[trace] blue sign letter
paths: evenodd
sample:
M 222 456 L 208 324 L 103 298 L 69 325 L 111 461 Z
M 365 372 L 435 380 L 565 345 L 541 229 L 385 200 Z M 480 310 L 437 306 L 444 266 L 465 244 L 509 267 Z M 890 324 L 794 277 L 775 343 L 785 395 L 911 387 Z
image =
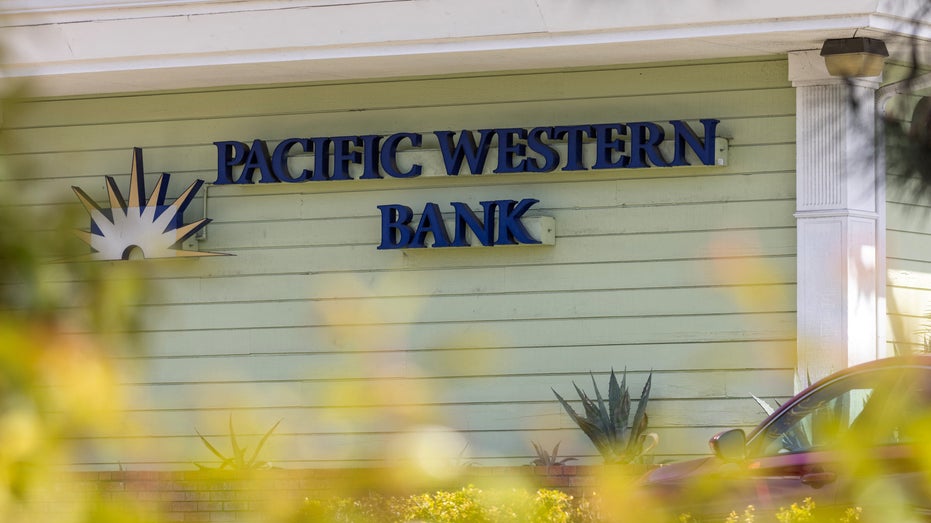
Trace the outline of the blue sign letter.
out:
M 450 247 L 450 241 L 445 228 L 443 217 L 436 203 L 426 203 L 424 210 L 412 240 L 408 246 L 419 248 L 426 246 L 425 242 L 427 233 L 432 233 L 434 240 L 433 247 Z
M 413 133 L 397 133 L 387 137 L 381 150 L 381 162 L 386 173 L 390 176 L 396 178 L 406 178 L 419 176 L 422 171 L 422 166 L 415 164 L 406 172 L 400 172 L 397 162 L 397 151 L 398 145 L 401 139 L 405 138 L 409 139 L 413 147 L 420 147 L 422 142 L 422 135 Z
M 304 169 L 299 177 L 292 177 L 288 165 L 288 154 L 290 149 L 293 145 L 300 144 L 304 152 L 309 152 L 309 139 L 289 138 L 279 143 L 274 150 L 272 161 L 272 168 L 275 175 L 279 180 L 286 182 L 302 182 L 307 180 L 310 174 L 308 170 Z
M 484 210 L 484 222 L 476 216 L 474 212 L 464 202 L 450 202 L 455 211 L 454 221 L 455 225 L 454 235 L 454 239 L 451 245 L 457 247 L 470 245 L 466 238 L 467 229 L 471 230 L 475 235 L 481 244 L 485 246 L 492 246 L 494 242 L 495 218 L 495 202 L 491 201 L 480 202 Z
M 595 152 L 596 160 L 592 168 L 598 169 L 622 168 L 627 166 L 629 161 L 628 157 L 622 154 L 619 157 L 616 161 L 612 160 L 614 151 L 624 153 L 624 141 L 619 138 L 611 139 L 613 130 L 619 135 L 626 135 L 627 129 L 625 125 L 621 124 L 601 124 L 593 126 L 595 133 L 596 141 Z
M 651 167 L 646 161 L 647 156 L 655 167 L 665 167 L 669 166 L 658 149 L 659 144 L 664 140 L 665 136 L 664 130 L 657 124 L 650 122 L 628 123 L 631 133 L 631 139 L 629 168 L 636 168 Z
M 377 207 L 381 210 L 382 218 L 382 241 L 377 249 L 395 249 L 407 247 L 410 243 L 413 235 L 413 231 L 409 225 L 413 215 L 411 208 L 401 205 L 383 205 Z
M 232 176 L 232 166 L 239 165 L 244 161 L 248 148 L 244 143 L 236 141 L 213 142 L 218 151 L 218 169 L 217 178 L 214 184 L 229 184 L 233 183 Z
M 358 179 L 377 179 L 381 178 L 379 170 L 379 162 L 378 149 L 381 137 L 377 135 L 366 135 L 360 137 L 362 141 L 363 153 L 362 164 L 363 162 L 363 171 Z
M 687 144 L 694 151 L 704 165 L 715 165 L 715 147 L 716 127 L 720 120 L 716 119 L 700 119 L 704 127 L 704 143 L 695 133 L 687 123 L 681 120 L 671 121 L 674 129 L 675 151 L 671 165 L 676 166 L 690 165 L 685 158 L 685 149 Z
M 559 126 L 555 127 L 554 137 L 561 140 L 564 135 L 567 141 L 567 155 L 566 166 L 561 170 L 566 171 L 586 170 L 586 168 L 583 163 L 583 135 L 592 136 L 592 127 L 588 125 L 582 125 L 578 126 Z
M 545 143 L 542 138 L 542 134 L 547 134 L 552 138 L 554 135 L 554 127 L 535 127 L 529 133 L 527 139 L 527 145 L 530 150 L 540 155 L 545 163 L 541 166 L 536 158 L 528 158 L 527 164 L 529 172 L 552 172 L 558 165 L 560 160 L 558 152 L 553 148 Z
M 260 183 L 274 183 L 279 181 L 272 172 L 271 164 L 266 143 L 262 140 L 256 139 L 246 157 L 243 167 L 243 171 L 236 183 L 241 184 L 250 184 L 254 183 L 253 178 L 254 171 L 257 167 L 261 174 Z
M 527 158 L 520 160 L 515 166 L 513 162 L 515 156 L 526 156 L 526 146 L 522 143 L 515 143 L 514 138 L 522 140 L 526 140 L 527 136 L 527 131 L 519 128 L 510 128 L 506 129 L 498 129 L 496 132 L 498 139 L 498 164 L 493 173 L 513 173 L 526 172 L 527 168 Z
M 491 141 L 495 130 L 486 129 L 480 131 L 480 141 L 477 146 L 471 132 L 465 130 L 461 131 L 458 142 L 454 142 L 452 137 L 453 131 L 435 131 L 443 157 L 448 175 L 458 175 L 464 157 L 468 162 L 471 174 L 482 174 Z
M 358 151 L 354 151 L 352 146 L 361 146 L 361 139 L 357 136 L 344 136 L 331 138 L 334 147 L 333 156 L 333 171 L 330 180 L 347 180 L 351 179 L 349 171 L 349 163 L 361 163 L 361 155 Z
M 527 198 L 517 202 L 513 200 L 506 200 L 496 201 L 499 208 L 498 238 L 495 244 L 502 245 L 508 245 L 517 243 L 532 244 L 538 244 L 542 242 L 533 238 L 522 224 L 521 219 L 524 213 L 540 200 Z

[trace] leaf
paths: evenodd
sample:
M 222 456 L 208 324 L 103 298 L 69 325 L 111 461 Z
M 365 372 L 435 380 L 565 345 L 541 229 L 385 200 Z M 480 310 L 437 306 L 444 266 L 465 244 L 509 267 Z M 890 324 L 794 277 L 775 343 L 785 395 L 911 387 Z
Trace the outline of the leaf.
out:
M 558 400 L 564 408 L 565 410 L 577 425 L 580 425 L 580 422 L 583 418 L 580 417 L 567 401 L 562 398 L 554 389 L 551 389 L 555 395 Z
M 624 457 L 625 462 L 632 462 L 643 454 L 648 449 L 644 449 L 644 444 L 649 434 L 655 435 L 655 433 L 646 433 L 649 415 L 644 413 L 638 425 L 632 428 L 631 436 L 625 448 Z
M 658 434 L 654 432 L 652 432 L 641 435 L 641 440 L 640 447 L 638 450 L 639 454 L 645 454 L 651 451 L 657 446 L 659 442 L 659 438 Z M 648 439 L 651 443 L 648 445 L 644 445 Z
M 573 385 L 579 397 L 584 408 L 587 419 L 591 421 L 596 422 L 599 416 L 598 410 L 595 406 L 593 401 L 573 382 Z
M 646 412 L 651 386 L 653 370 L 651 370 L 647 380 L 642 390 L 641 394 L 633 420 L 632 431 L 629 437 L 630 440 L 638 439 L 647 425 Z
M 531 441 L 537 456 L 538 457 L 530 462 L 535 465 L 546 466 L 548 462 L 548 457 L 542 447 L 535 442 Z
M 590 398 L 573 382 L 573 383 L 581 399 L 586 412 L 586 416 L 585 419 L 592 424 L 597 427 L 598 430 L 603 433 L 605 432 L 604 424 L 605 422 L 602 418 L 600 409 L 596 405 L 594 401 Z
M 235 461 L 237 465 L 244 465 L 244 450 L 239 447 L 236 437 L 233 425 L 232 413 L 229 418 L 229 425 L 231 444 L 233 452 L 232 458 L 236 460 Z
M 255 465 L 257 457 L 262 448 L 268 439 L 271 435 L 281 423 L 282 419 L 279 419 L 265 434 L 262 438 L 258 444 L 250 462 L 249 463 L 250 468 Z
M 597 402 L 598 410 L 602 428 L 606 437 L 610 440 L 613 440 L 614 427 L 606 405 L 599 390 L 593 373 L 590 373 Z
M 533 441 L 531 442 L 534 448 L 537 455 L 541 456 L 545 454 L 545 452 L 540 445 Z
M 608 407 L 611 418 L 610 419 L 611 437 L 615 440 L 623 436 L 624 427 L 618 426 L 626 423 L 626 415 L 624 420 L 619 419 L 623 413 L 622 408 L 622 391 L 612 367 L 610 375 L 608 391 Z
M 216 456 L 222 461 L 229 459 L 221 453 L 202 435 L 195 428 L 195 431 L 205 446 Z
M 768 403 L 752 394 L 750 394 L 751 396 L 765 412 L 766 412 L 767 416 L 772 415 L 776 410 L 770 405 Z
M 627 369 L 625 368 L 622 378 L 621 384 L 619 388 L 621 392 L 621 398 L 618 404 L 615 414 L 615 419 L 616 437 L 619 442 L 627 441 L 627 431 L 630 413 L 630 397 L 626 382 L 626 375 Z

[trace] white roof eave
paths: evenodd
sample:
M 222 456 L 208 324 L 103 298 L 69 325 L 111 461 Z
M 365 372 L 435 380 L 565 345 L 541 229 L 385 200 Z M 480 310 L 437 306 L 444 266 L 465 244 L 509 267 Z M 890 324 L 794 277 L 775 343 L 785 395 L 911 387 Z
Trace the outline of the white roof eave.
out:
M 241 1 L 113 0 L 107 3 L 82 0 L 6 0 L 0 40 L 5 59 L 0 74 L 6 84 L 27 82 L 31 92 L 51 96 L 301 82 L 588 66 L 765 55 L 819 48 L 824 39 L 866 35 L 886 39 L 892 53 L 908 59 L 912 42 L 896 35 L 917 35 L 922 50 L 930 39 L 931 25 L 875 6 L 877 0 L 783 0 L 780 13 L 794 15 L 781 17 L 753 3 L 724 0 L 654 0 L 652 12 L 629 17 L 618 11 L 623 2 L 594 0 L 370 0 Z M 724 3 L 736 5 L 713 17 L 706 8 Z M 907 11 L 916 0 L 899 0 L 894 9 Z M 665 8 L 677 7 L 673 15 L 660 16 Z

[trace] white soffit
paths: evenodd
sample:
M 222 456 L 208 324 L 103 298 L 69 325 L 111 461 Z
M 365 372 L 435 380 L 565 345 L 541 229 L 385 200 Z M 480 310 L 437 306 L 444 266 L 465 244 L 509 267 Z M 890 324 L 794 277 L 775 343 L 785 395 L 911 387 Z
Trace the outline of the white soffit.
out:
M 892 35 L 917 34 L 922 45 L 931 39 L 931 23 L 909 19 L 925 3 L 920 0 L 788 0 L 768 3 L 739 0 L 655 0 L 648 4 L 610 0 L 149 0 L 0 0 L 0 45 L 5 57 L 1 73 L 7 82 L 26 81 L 33 92 L 46 95 L 68 95 L 289 82 L 319 81 L 601 65 L 765 55 L 819 47 L 825 38 L 871 36 L 886 39 L 893 53 L 907 59 L 911 42 Z

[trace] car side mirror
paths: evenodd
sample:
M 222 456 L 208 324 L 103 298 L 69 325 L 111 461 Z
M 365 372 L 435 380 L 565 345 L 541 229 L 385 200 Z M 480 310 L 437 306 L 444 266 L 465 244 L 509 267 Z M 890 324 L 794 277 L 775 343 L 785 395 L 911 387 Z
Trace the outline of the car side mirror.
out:
M 742 429 L 731 429 L 717 434 L 710 439 L 709 444 L 714 454 L 725 462 L 743 462 L 746 458 L 746 435 Z

